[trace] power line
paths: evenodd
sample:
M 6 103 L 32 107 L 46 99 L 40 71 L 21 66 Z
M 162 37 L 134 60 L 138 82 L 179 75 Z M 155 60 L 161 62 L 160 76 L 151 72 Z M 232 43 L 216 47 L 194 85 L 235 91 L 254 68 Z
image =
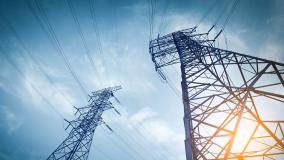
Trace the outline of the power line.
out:
M 149 135 L 154 137 L 154 135 L 145 128 L 141 122 L 139 126 L 140 126 L 143 130 L 145 133 Z M 168 152 L 168 153 L 172 152 L 164 145 L 159 145 L 163 150 Z M 141 136 L 142 135 L 144 134 L 140 132 Z M 171 153 L 172 155 L 173 157 L 173 153 Z M 150 142 L 153 144 L 151 141 Z
M 155 0 L 149 0 L 148 3 L 148 13 L 149 29 L 149 39 L 150 43 L 153 37 L 154 29 L 154 21 L 156 13 L 157 3 L 157 1 Z M 159 39 L 159 35 L 162 29 L 163 24 L 165 20 L 165 16 L 164 15 L 167 9 L 167 5 L 164 10 L 163 9 L 161 24 L 160 22 L 160 26 L 158 26 L 158 37 Z M 172 85 L 166 78 L 167 77 L 162 77 L 165 75 L 160 75 L 162 79 L 166 82 L 176 95 L 179 97 L 178 93 Z M 162 73 L 161 71 L 160 73 Z
M 48 28 L 49 32 L 51 34 L 57 45 L 58 50 L 61 56 L 62 56 L 67 67 L 70 72 L 80 87 L 83 93 L 88 94 L 87 90 L 85 88 L 82 83 L 79 79 L 71 64 L 66 56 L 60 43 L 52 26 L 46 13 L 41 4 L 38 0 L 35 0 L 36 5 L 41 14 L 44 21 Z
M 155 143 L 154 143 L 148 139 L 148 138 L 143 135 L 144 134 L 140 132 L 138 128 L 134 125 L 132 125 L 132 126 L 137 133 L 146 141 L 148 141 L 149 145 L 150 143 L 151 145 L 156 147 L 159 148 L 156 144 L 155 146 Z M 157 152 L 161 154 L 158 156 L 162 156 L 163 159 L 168 159 L 168 157 L 162 152 Z
M 123 132 L 123 135 L 126 135 L 129 139 L 127 140 L 130 140 L 136 144 L 138 145 L 136 146 L 139 146 L 142 150 L 151 154 L 152 158 L 156 159 L 155 155 L 153 154 L 152 153 L 151 149 L 149 153 L 146 147 L 145 148 L 142 144 L 141 145 L 139 141 L 138 143 L 138 141 L 132 134 L 128 134 L 126 130 L 125 132 L 124 128 L 123 130 L 122 127 L 118 126 L 119 129 L 121 129 L 119 130 Z
M 151 15 L 151 6 L 150 1 L 152 0 L 148 0 L 148 17 L 149 31 L 149 39 L 151 42 L 152 37 L 151 39 L 151 17 L 150 19 Z
M 115 132 L 113 132 L 116 137 L 123 143 L 127 146 L 131 146 L 131 144 L 124 140 L 120 135 Z M 143 160 L 144 159 L 146 159 L 137 151 L 135 151 L 137 150 L 131 147 L 130 148 L 138 157 L 139 155 L 139 158 Z
M 211 12 L 215 7 L 217 4 L 218 0 L 215 0 L 212 4 L 204 14 L 199 21 L 196 26 L 197 27 L 202 23 Z
M 222 30 L 224 30 L 230 19 L 233 13 L 237 7 L 239 2 L 239 0 L 235 0 L 232 7 L 231 8 L 229 13 L 222 27 Z
M 149 28 L 149 39 L 151 40 L 153 35 L 154 27 L 154 20 L 156 9 L 156 0 L 149 0 L 148 3 L 149 3 L 148 8 Z
M 154 143 L 148 139 L 148 138 L 144 136 L 144 134 L 140 132 L 140 131 L 135 125 L 131 125 L 131 128 L 135 130 L 134 131 L 140 135 L 146 142 L 147 140 L 149 145 L 150 144 L 155 147 L 158 148 L 160 147 Z M 131 139 L 135 139 L 135 137 L 130 134 L 127 133 L 127 131 L 123 130 L 122 127 L 118 126 L 119 129 L 124 132 L 123 134 L 128 136 L 126 137 L 131 137 Z M 156 152 L 161 154 L 155 154 L 158 156 L 162 156 L 163 159 L 168 159 L 166 155 L 162 152 Z M 147 130 L 144 128 L 141 123 L 138 123 L 141 128 L 142 126 L 142 128 L 145 132 Z M 167 150 L 168 154 L 169 153 L 171 152 L 164 146 L 163 145 L 162 149 Z M 151 133 L 147 133 L 148 135 L 152 135 Z M 144 148 L 143 146 L 142 148 Z
M 227 7 L 229 4 L 230 3 L 226 1 L 224 4 L 222 9 L 221 10 L 221 11 L 215 21 L 213 25 L 214 26 L 216 26 L 222 17 L 222 15 L 223 17 L 225 12 L 226 12 Z
M 169 5 L 170 0 L 168 3 L 166 0 L 166 4 L 163 10 L 161 15 L 161 19 L 158 31 L 158 34 L 161 34 L 165 28 L 165 22 L 166 16 L 165 15 L 167 12 Z
M 166 83 L 177 97 L 180 98 L 182 97 L 180 94 L 179 90 L 177 89 L 169 77 L 165 74 L 161 68 L 157 71 L 159 72 L 157 72 L 164 82 L 166 82 Z
M 172 79 L 167 78 L 166 81 L 170 88 L 171 90 L 172 88 L 172 90 L 177 97 L 180 98 L 182 97 L 180 94 L 179 90 L 176 88 L 171 80 Z
M 75 81 L 79 86 L 79 87 L 84 95 L 87 95 L 88 93 L 81 81 L 79 79 L 71 64 L 66 56 L 60 43 L 52 26 L 47 15 L 40 2 L 37 0 L 34 1 L 37 8 L 41 16 L 42 17 L 38 17 L 36 12 L 29 2 L 28 0 L 25 1 L 29 4 L 29 8 L 31 9 L 32 13 L 40 24 L 43 30 L 47 33 L 49 40 L 51 40 L 52 43 L 58 54 L 63 58 L 66 68 L 68 69 Z M 48 31 L 45 29 L 45 25 L 47 27 Z M 45 21 L 44 22 L 44 25 L 43 23 L 41 20 Z
M 95 33 L 96 39 L 97 37 L 98 47 L 99 51 L 102 57 L 102 63 L 105 68 L 106 74 L 103 75 L 108 76 L 108 69 L 106 63 L 105 56 L 106 54 L 104 52 L 101 38 L 100 29 L 98 24 L 96 11 L 95 8 L 96 1 L 94 0 L 89 0 L 90 7 L 90 11 L 92 20 L 93 28 Z M 117 62 L 111 58 L 106 58 L 113 61 L 112 62 L 117 64 Z M 122 83 L 120 79 L 119 78 L 118 80 L 121 85 Z M 107 80 L 109 80 L 109 77 L 107 77 Z
M 42 66 L 40 62 L 36 59 L 20 37 L 7 18 L 0 12 L 0 18 L 1 16 L 3 21 L 4 20 L 7 26 L 11 31 L 14 35 L 15 37 L 21 45 L 25 52 L 30 58 L 37 66 L 39 70 L 49 82 L 56 90 L 59 94 L 61 94 L 66 101 L 72 106 L 73 106 L 71 102 L 67 97 L 56 85 L 54 81 L 47 73 Z M 20 55 L 24 58 L 24 57 L 21 53 Z
M 231 5 L 231 6 L 228 11 L 229 12 L 222 26 L 220 31 L 218 32 L 214 38 L 214 42 L 224 30 L 230 19 L 234 10 L 235 10 L 238 4 L 239 0 L 235 0 Z M 211 28 L 208 32 L 208 34 L 210 30 L 216 26 L 217 26 L 217 24 L 221 18 L 224 14 L 225 11 L 230 4 L 228 3 L 226 4 L 224 4 L 224 8 L 223 9 L 221 13 L 220 11 L 220 14 Z
M 102 55 L 103 53 L 103 51 L 102 46 L 100 33 L 98 25 L 97 20 L 95 9 L 95 0 L 89 0 L 90 10 L 92 21 L 94 31 L 97 39 L 98 39 L 98 43 L 99 51 Z
M 152 15 L 152 34 L 154 34 L 154 25 L 156 13 L 157 4 L 157 0 L 151 0 L 153 1 L 153 5 L 152 10 L 153 8 Z
M 93 148 L 107 159 L 109 160 L 113 160 L 108 154 L 99 148 L 94 146 L 93 144 L 92 146 Z
M 226 34 L 226 32 L 224 30 L 223 37 L 224 35 L 225 45 L 225 49 L 228 50 L 228 40 Z
M 95 0 L 89 0 L 90 11 L 92 22 L 92 24 L 94 31 L 97 41 L 98 49 L 99 52 L 102 57 L 102 63 L 105 68 L 106 72 L 108 72 L 107 69 L 105 62 L 104 52 L 102 44 L 101 36 L 99 27 L 98 25 L 96 12 L 95 7 L 95 2 L 96 4 Z
M 8 54 L 7 55 L 1 46 L 0 47 L 0 51 L 1 51 L 3 56 L 14 68 L 18 73 L 19 75 L 23 77 L 23 79 L 25 79 L 34 91 L 41 97 L 44 102 L 50 106 L 50 107 L 59 117 L 63 119 L 63 115 L 58 111 L 57 110 L 55 106 L 45 97 L 44 96 L 40 91 L 33 83 L 30 79 L 27 78 L 21 69 L 17 67 L 16 63 L 10 58 Z
M 75 7 L 74 6 L 72 2 L 72 0 L 65 0 L 65 1 L 67 4 L 69 9 L 70 9 L 72 16 L 73 19 L 75 23 L 76 28 L 80 36 L 80 37 L 83 47 L 85 50 L 87 56 L 93 69 L 98 73 L 97 69 L 96 68 L 94 60 L 90 52 L 90 50 L 87 44 L 86 39 L 83 32 L 79 21 L 78 18 Z
M 125 152 L 128 157 L 134 160 L 135 160 L 138 158 L 136 157 L 131 154 L 132 152 L 129 153 L 128 150 L 123 149 L 126 148 L 122 146 L 121 143 L 116 143 L 116 142 L 113 137 L 107 134 L 109 138 L 106 138 L 109 140 L 121 150 Z M 127 145 L 124 146 L 128 146 L 126 147 L 131 148 Z

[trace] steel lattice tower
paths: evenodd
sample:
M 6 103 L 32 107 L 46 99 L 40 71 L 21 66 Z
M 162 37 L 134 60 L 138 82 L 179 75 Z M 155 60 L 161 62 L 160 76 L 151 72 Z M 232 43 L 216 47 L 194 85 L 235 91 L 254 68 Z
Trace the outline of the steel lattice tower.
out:
M 105 124 L 111 131 L 111 129 L 102 119 L 102 114 L 105 110 L 114 109 L 113 104 L 108 100 L 112 97 L 114 97 L 113 93 L 122 88 L 119 86 L 111 87 L 100 90 L 92 93 L 89 100 L 90 104 L 84 107 L 80 108 L 76 108 L 79 115 L 76 119 L 71 121 L 66 121 L 69 123 L 67 127 L 72 127 L 72 128 L 68 136 L 57 148 L 47 159 L 50 160 L 87 160 L 92 141 L 95 130 L 98 125 Z M 118 113 L 116 109 L 114 110 Z
M 209 39 L 208 33 L 200 34 L 196 33 L 196 27 L 188 29 L 174 32 L 150 41 L 149 50 L 156 69 L 161 76 L 165 78 L 161 69 L 164 67 L 177 64 L 180 65 L 182 82 L 181 82 L 183 103 L 184 107 L 185 144 L 187 160 L 228 159 L 283 159 L 284 151 L 284 145 L 283 141 L 284 135 L 284 121 L 272 120 L 263 119 L 264 115 L 258 110 L 272 110 L 276 106 L 283 105 L 284 99 L 283 90 L 284 83 L 283 79 L 284 69 L 284 64 L 256 57 L 217 48 L 214 47 L 214 40 Z

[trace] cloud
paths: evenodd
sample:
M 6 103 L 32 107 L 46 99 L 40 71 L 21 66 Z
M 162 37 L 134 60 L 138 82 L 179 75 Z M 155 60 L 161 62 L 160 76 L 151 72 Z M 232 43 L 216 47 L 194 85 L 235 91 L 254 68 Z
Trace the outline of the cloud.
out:
M 59 111 L 61 113 L 67 114 L 71 114 L 73 113 L 71 104 L 68 102 L 70 101 L 74 103 L 75 100 L 68 94 L 68 90 L 64 87 L 57 84 L 53 84 L 57 86 L 60 91 L 59 93 L 56 88 L 50 84 L 49 83 L 49 82 L 44 80 L 37 74 L 29 73 L 31 74 L 26 74 L 27 79 L 24 80 L 24 88 L 25 86 L 27 92 L 30 94 L 31 98 L 29 98 L 34 104 L 39 109 L 46 110 L 46 107 L 50 107 L 36 91 L 32 88 L 31 84 L 37 88 L 41 93 L 52 105 L 56 107 L 55 109 Z M 63 93 L 64 95 L 60 94 Z
M 135 112 L 131 113 L 127 108 L 123 107 L 119 107 L 119 111 L 121 112 L 121 116 L 115 116 L 112 114 L 108 114 L 109 112 L 103 115 L 104 121 L 113 128 L 115 133 L 122 134 L 128 140 L 131 142 L 133 139 L 142 140 L 136 142 L 143 146 L 150 149 L 155 149 L 159 153 L 163 153 L 167 156 L 169 160 L 180 159 L 184 159 L 184 146 L 183 142 L 184 138 L 183 132 L 173 129 L 174 127 L 172 126 L 156 112 L 153 108 L 149 107 L 144 107 Z
M 5 59 L 0 59 L 6 63 L 2 63 L 4 67 L 1 67 L 0 82 L 0 88 L 6 92 L 16 97 L 25 103 L 30 104 L 24 106 L 31 106 L 42 111 L 46 111 L 47 107 L 49 107 L 39 94 L 33 89 L 36 88 L 50 103 L 54 105 L 59 112 L 68 114 L 72 113 L 71 106 L 68 100 L 74 103 L 74 99 L 72 97 L 69 93 L 67 88 L 61 84 L 51 84 L 39 71 L 34 65 L 31 60 L 16 57 L 11 56 L 10 54 L 10 58 L 21 72 L 21 73 L 17 72 L 12 64 L 8 63 Z M 53 67 L 43 67 L 49 76 L 52 77 L 55 75 L 61 76 L 58 71 Z M 56 86 L 61 92 L 60 94 L 54 86 Z M 14 79 L 13 83 L 11 83 L 11 79 Z M 61 94 L 63 92 L 64 96 Z
M 166 122 L 162 120 L 156 119 L 157 120 L 148 121 L 144 123 L 144 127 L 146 130 L 146 132 L 151 133 L 151 139 L 154 139 L 159 143 L 173 142 L 178 143 L 183 141 L 183 136 L 180 134 L 175 132 L 170 128 Z M 141 127 L 140 129 L 142 129 Z
M 2 112 L 0 112 L 1 118 L 2 119 L 0 123 L 0 128 L 2 127 L 6 128 L 7 132 L 7 133 L 11 135 L 12 134 L 22 126 L 23 122 L 16 114 L 9 110 L 8 110 L 6 106 L 1 106 L 1 108 Z
M 158 114 L 151 109 L 152 108 L 147 107 L 140 109 L 140 110 L 131 116 L 129 118 L 130 123 L 131 121 L 131 125 L 136 125 L 143 122 L 148 120 L 157 115 Z
M 22 122 L 18 120 L 15 114 L 11 112 L 6 112 L 6 120 L 8 127 L 8 133 L 10 134 L 12 133 L 21 127 L 22 123 Z
M 247 45 L 238 32 L 230 32 L 224 31 L 224 32 L 218 39 L 219 44 L 220 42 L 220 48 L 226 49 L 237 52 L 241 53 L 245 53 L 250 54 L 252 52 L 248 45 Z M 226 43 L 227 40 L 227 45 Z
M 161 28 L 162 32 L 164 30 L 166 34 L 183 29 L 194 27 L 197 23 L 198 19 L 194 16 L 192 16 L 192 13 L 189 13 L 185 15 L 177 14 L 178 13 L 174 13 L 166 17 L 165 18 L 165 22 L 168 22 Z M 209 25 L 205 24 L 202 24 L 199 28 L 203 29 L 204 28 Z M 161 16 L 160 18 L 162 18 Z M 156 33 L 155 31 L 154 33 Z M 154 36 L 156 36 L 155 34 Z
M 274 40 L 267 40 L 263 45 L 261 45 L 260 49 L 259 47 L 258 53 L 260 57 L 275 61 L 278 61 L 283 60 L 284 56 L 283 57 L 284 49 L 283 45 L 280 45 L 279 42 L 275 42 Z
M 19 84 L 21 84 L 21 78 L 8 61 L 4 58 L 2 59 L 1 57 L 0 61 L 1 59 L 0 65 L 1 63 L 0 72 L 0 87 L 1 89 L 9 94 L 14 96 L 20 98 L 23 96 L 24 96 L 23 91 L 20 89 L 18 88 L 21 88 Z M 10 80 L 14 79 L 13 80 L 13 81 Z M 12 82 L 14 83 L 11 83 Z
M 246 53 L 251 52 L 251 50 L 244 41 L 241 36 L 242 33 L 247 32 L 247 28 L 242 28 L 235 31 L 234 32 L 228 31 L 224 31 L 218 38 L 215 44 L 216 46 L 217 47 L 225 49 L 228 47 L 229 50 L 234 50 L 242 53 Z M 166 17 L 166 22 L 168 22 L 164 27 L 165 31 L 166 30 L 165 34 L 184 29 L 193 27 L 198 23 L 199 19 L 198 17 L 194 16 L 194 14 L 189 12 L 185 15 L 177 14 L 178 13 L 172 14 Z M 197 29 L 197 33 L 205 33 L 211 28 L 213 23 L 209 21 L 207 21 L 200 24 Z M 209 35 L 210 39 L 213 39 L 217 34 L 220 30 L 220 27 L 219 29 L 217 25 L 210 33 Z M 228 41 L 227 45 L 226 45 L 225 41 Z
M 8 83 L 6 82 L 8 82 L 7 78 L 1 75 L 0 76 L 0 88 L 4 91 L 12 95 L 15 95 L 15 89 L 17 88 L 11 87 L 13 86 Z M 0 73 L 2 73 L 1 71 Z
M 131 114 L 129 112 L 125 107 L 117 107 L 121 115 L 119 116 L 115 116 L 107 114 L 104 114 L 104 121 L 108 123 L 119 123 L 123 125 L 125 125 L 130 128 L 134 125 L 138 125 L 136 124 L 141 123 L 146 120 L 147 120 L 155 115 L 156 115 L 156 111 L 155 113 L 151 108 L 146 107 L 141 109 L 135 113 Z
M 168 142 L 180 144 L 180 142 L 183 142 L 184 136 L 181 134 L 175 131 L 169 126 L 167 122 L 160 117 L 159 118 L 159 114 L 149 107 L 145 107 L 132 114 L 129 113 L 125 108 L 123 109 L 119 109 L 121 113 L 122 116 L 118 117 L 119 116 L 114 116 L 115 118 L 112 116 L 105 116 L 108 122 L 119 123 L 123 126 L 127 126 L 130 129 L 135 129 L 133 128 L 140 130 L 140 132 L 144 134 L 144 136 L 151 140 L 155 139 L 155 143 L 170 143 Z

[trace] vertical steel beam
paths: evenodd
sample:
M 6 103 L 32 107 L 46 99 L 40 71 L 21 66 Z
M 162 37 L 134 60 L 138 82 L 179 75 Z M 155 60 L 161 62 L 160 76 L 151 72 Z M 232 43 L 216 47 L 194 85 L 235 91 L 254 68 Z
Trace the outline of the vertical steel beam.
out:
M 208 39 L 207 34 L 198 34 L 191 28 L 162 36 L 157 39 L 151 40 L 149 48 L 156 70 L 178 63 L 180 63 L 182 96 L 184 111 L 185 143 L 186 155 L 187 160 L 226 159 L 284 159 L 284 136 L 282 128 L 284 127 L 284 121 L 271 120 L 267 121 L 262 120 L 257 108 L 266 103 L 261 103 L 260 99 L 284 103 L 284 97 L 283 93 L 275 92 L 275 89 L 283 89 L 284 64 L 248 55 L 242 54 L 213 47 L 214 40 Z M 241 147 L 237 141 L 243 134 L 247 134 L 247 138 L 242 140 L 245 143 Z M 246 123 L 251 125 L 245 133 L 242 127 Z M 209 129 L 209 132 L 204 131 Z

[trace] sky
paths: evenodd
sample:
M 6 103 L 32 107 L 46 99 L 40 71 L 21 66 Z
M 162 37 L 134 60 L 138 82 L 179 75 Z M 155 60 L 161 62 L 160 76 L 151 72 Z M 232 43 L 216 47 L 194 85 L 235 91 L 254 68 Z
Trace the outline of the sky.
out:
M 185 160 L 183 119 L 183 108 L 180 96 L 180 76 L 178 67 L 168 74 L 177 93 L 159 77 L 155 70 L 148 51 L 149 39 L 149 0 L 96 0 L 94 7 L 97 25 L 94 27 L 89 1 L 85 0 L 78 1 L 70 0 L 74 6 L 78 21 L 74 21 L 71 10 L 65 0 L 38 0 L 45 11 L 59 43 L 70 64 L 81 83 L 88 93 L 110 86 L 121 85 L 122 89 L 115 94 L 121 103 L 113 102 L 115 107 L 121 112 L 120 116 L 111 111 L 105 111 L 103 118 L 115 133 L 111 133 L 105 126 L 99 126 L 95 133 L 89 159 L 122 159 L 126 160 L 139 159 L 160 159 L 166 157 L 170 160 Z M 40 15 L 33 0 L 0 0 L 0 129 L 0 160 L 45 159 L 61 142 L 69 133 L 63 129 L 67 126 L 63 119 L 74 120 L 74 110 L 73 106 L 82 107 L 88 104 L 87 97 L 69 71 L 53 40 L 46 31 L 48 27 L 36 19 Z M 219 47 L 239 52 L 279 61 L 284 61 L 284 19 L 284 0 L 240 0 L 238 7 L 234 11 L 224 32 L 218 39 Z M 182 29 L 189 28 L 197 24 L 213 3 L 217 4 L 206 18 L 200 23 L 199 32 L 206 32 L 215 22 L 225 4 L 232 2 L 227 0 L 178 0 L 157 0 L 153 25 L 153 38 Z M 227 14 L 226 10 L 214 32 L 218 32 Z M 78 22 L 83 34 L 86 46 L 80 37 L 80 30 L 78 30 Z M 43 73 L 43 71 L 52 79 L 52 83 Z M 283 117 L 280 111 L 275 116 Z M 31 8 L 35 9 L 36 15 L 32 12 Z M 134 152 L 139 152 L 141 157 Z M 93 58 L 92 62 L 88 54 Z

